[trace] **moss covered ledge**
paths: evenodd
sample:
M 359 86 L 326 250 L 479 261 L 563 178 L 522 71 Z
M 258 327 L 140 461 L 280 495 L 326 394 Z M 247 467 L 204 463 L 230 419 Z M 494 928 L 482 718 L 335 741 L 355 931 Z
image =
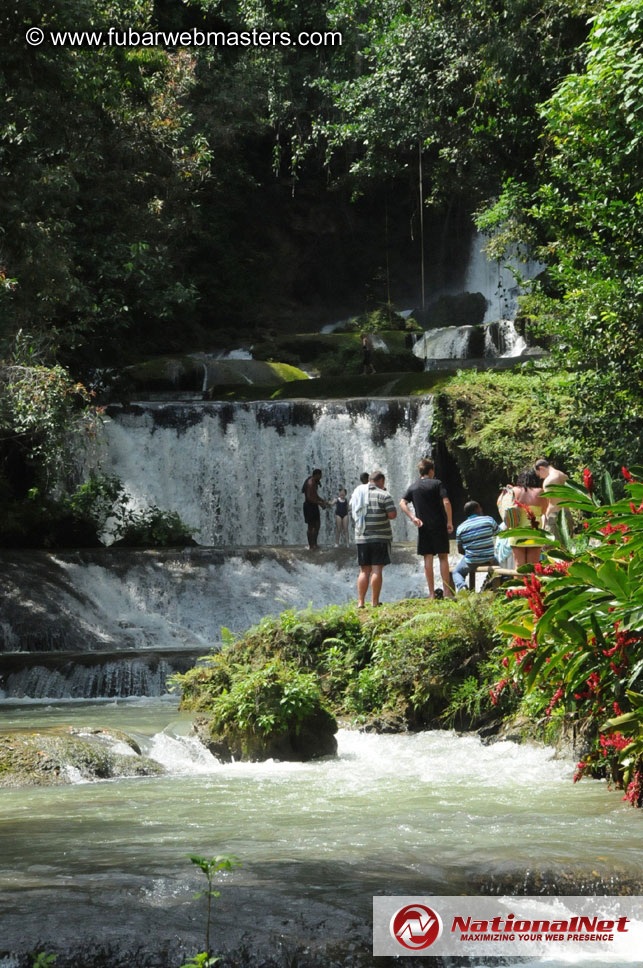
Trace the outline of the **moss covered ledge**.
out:
M 464 594 L 451 601 L 407 600 L 373 609 L 357 610 L 354 604 L 329 607 L 323 610 L 287 611 L 276 617 L 268 617 L 239 640 L 229 643 L 187 673 L 174 676 L 173 681 L 182 691 L 181 708 L 203 714 L 196 725 L 197 734 L 220 759 L 304 759 L 333 752 L 336 718 L 351 727 L 388 732 L 444 727 L 471 729 L 488 722 L 498 714 L 489 699 L 489 686 L 498 677 L 496 622 L 499 603 L 490 593 L 472 595 Z M 309 741 L 315 740 L 320 748 L 308 748 Z
M 16 730 L 0 733 L 0 787 L 43 786 L 57 786 L 78 782 L 129 776 L 155 776 L 166 772 L 161 765 L 141 755 L 140 749 L 130 737 L 118 730 L 81 728 L 72 726 L 33 730 Z

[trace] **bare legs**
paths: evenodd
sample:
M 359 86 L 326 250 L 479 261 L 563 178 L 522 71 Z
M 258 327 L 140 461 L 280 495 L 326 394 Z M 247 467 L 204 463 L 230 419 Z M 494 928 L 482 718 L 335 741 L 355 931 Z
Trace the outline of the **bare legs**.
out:
M 348 547 L 349 543 L 349 526 L 348 515 L 341 517 L 336 514 L 336 522 L 335 541 L 336 545 L 340 545 L 342 542 L 342 535 L 344 540 L 344 544 Z
M 383 575 L 382 573 L 383 565 L 378 565 L 368 566 L 360 565 L 360 570 L 357 581 L 358 603 L 358 607 L 364 607 L 366 595 L 370 584 L 371 592 L 372 605 L 375 606 L 379 605 L 379 600 L 382 584 Z
M 451 584 L 451 578 L 448 558 L 448 554 L 438 554 L 440 574 L 443 586 L 444 596 L 449 598 L 454 596 L 454 590 Z M 430 599 L 435 598 L 435 588 L 433 566 L 433 555 L 424 555 L 424 568 L 428 589 Z
M 512 548 L 514 561 L 514 566 L 517 570 L 521 565 L 528 564 L 536 564 L 540 559 L 541 547 L 527 546 L 515 546 Z
M 307 528 L 307 538 L 310 551 L 317 548 L 317 539 L 320 528 L 320 522 L 316 523 L 308 523 Z

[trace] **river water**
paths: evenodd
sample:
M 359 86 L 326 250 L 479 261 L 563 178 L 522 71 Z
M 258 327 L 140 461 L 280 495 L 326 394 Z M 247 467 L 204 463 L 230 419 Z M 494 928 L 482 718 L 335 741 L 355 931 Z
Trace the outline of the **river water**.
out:
M 71 954 L 75 964 L 94 965 L 87 952 L 102 954 L 109 965 L 181 965 L 181 956 L 204 948 L 204 901 L 193 897 L 206 883 L 186 855 L 237 854 L 243 866 L 220 879 L 213 934 L 215 950 L 235 952 L 244 964 L 261 965 L 269 952 L 277 964 L 293 964 L 294 951 L 305 951 L 314 964 L 370 964 L 372 896 L 465 893 L 638 894 L 643 875 L 643 828 L 641 817 L 600 781 L 571 782 L 573 762 L 553 759 L 552 750 L 503 742 L 484 747 L 477 737 L 430 731 L 412 735 L 376 735 L 340 730 L 338 758 L 310 763 L 219 764 L 189 736 L 190 719 L 168 699 L 112 703 L 4 704 L 4 723 L 12 728 L 71 723 L 122 728 L 139 741 L 143 751 L 167 767 L 168 776 L 85 783 L 59 788 L 4 790 L 0 801 L 0 907 L 2 911 L 1 968 L 19 966 L 14 954 L 37 949 Z M 634 953 L 603 962 L 599 964 L 639 963 Z

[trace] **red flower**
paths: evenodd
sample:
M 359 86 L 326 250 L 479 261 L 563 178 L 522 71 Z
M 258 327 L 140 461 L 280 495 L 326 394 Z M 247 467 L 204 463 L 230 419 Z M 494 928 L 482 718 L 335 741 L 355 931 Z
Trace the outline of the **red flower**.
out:
M 635 772 L 634 777 L 628 786 L 623 799 L 629 801 L 634 807 L 639 807 L 643 801 L 643 773 L 640 769 Z
M 489 693 L 491 702 L 494 706 L 497 705 L 499 698 L 501 694 L 508 682 L 509 679 L 503 678 L 490 688 Z
M 553 695 L 551 700 L 546 710 L 545 709 L 545 714 L 548 718 L 551 714 L 554 708 L 563 695 L 563 690 L 560 686 Z
M 626 481 L 631 482 L 635 480 L 629 471 L 625 466 L 622 466 L 621 470 L 622 474 Z
M 585 487 L 590 494 L 593 492 L 594 487 L 593 476 L 591 472 L 587 467 L 583 471 L 583 482 Z
M 599 742 L 602 750 L 603 756 L 606 757 L 610 748 L 617 752 L 629 745 L 630 740 L 622 735 L 619 731 L 605 735 L 601 735 Z

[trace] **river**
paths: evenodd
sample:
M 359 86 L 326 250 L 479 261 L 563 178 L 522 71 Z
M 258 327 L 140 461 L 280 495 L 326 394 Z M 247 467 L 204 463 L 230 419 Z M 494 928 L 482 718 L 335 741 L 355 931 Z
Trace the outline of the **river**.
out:
M 186 855 L 237 854 L 243 866 L 219 878 L 220 898 L 215 901 L 213 950 L 235 952 L 240 964 L 370 965 L 371 899 L 374 894 L 636 894 L 643 874 L 643 828 L 639 815 L 599 781 L 572 784 L 573 762 L 555 759 L 550 749 L 503 742 L 486 746 L 476 737 L 434 730 L 411 735 L 376 735 L 340 730 L 338 758 L 309 763 L 219 764 L 189 736 L 190 716 L 178 712 L 172 700 L 141 699 L 115 702 L 4 705 L 4 724 L 13 728 L 74 723 L 122 728 L 139 741 L 142 751 L 167 767 L 167 776 L 4 791 L 0 802 L 0 903 L 3 914 L 0 966 L 10 968 L 23 964 L 14 955 L 33 950 L 56 951 L 82 965 L 180 966 L 182 957 L 204 948 L 205 899 L 193 899 L 206 882 Z M 640 964 L 637 951 L 633 955 L 592 962 L 576 954 L 576 964 Z

